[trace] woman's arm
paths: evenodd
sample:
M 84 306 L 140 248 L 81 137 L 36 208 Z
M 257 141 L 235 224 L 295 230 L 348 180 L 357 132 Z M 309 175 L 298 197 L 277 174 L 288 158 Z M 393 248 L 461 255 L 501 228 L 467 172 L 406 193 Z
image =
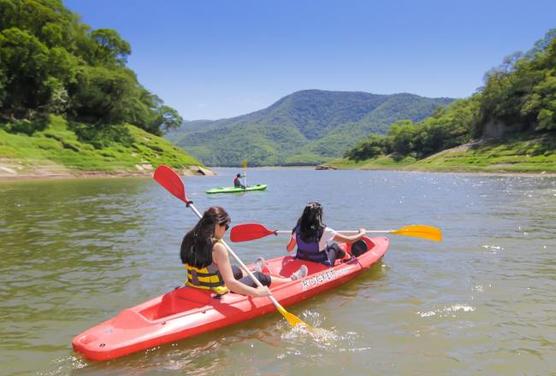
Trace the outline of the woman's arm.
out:
M 366 230 L 364 228 L 360 228 L 362 229 L 359 229 L 359 233 L 351 236 L 342 235 L 341 233 L 336 233 L 332 240 L 336 241 L 352 243 L 356 241 L 361 239 L 366 234 Z
M 213 247 L 212 256 L 213 256 L 213 260 L 216 264 L 227 288 L 232 292 L 255 297 L 266 296 L 270 295 L 270 292 L 267 287 L 259 288 L 253 288 L 242 283 L 235 279 L 233 273 L 227 252 L 223 245 L 217 242 Z

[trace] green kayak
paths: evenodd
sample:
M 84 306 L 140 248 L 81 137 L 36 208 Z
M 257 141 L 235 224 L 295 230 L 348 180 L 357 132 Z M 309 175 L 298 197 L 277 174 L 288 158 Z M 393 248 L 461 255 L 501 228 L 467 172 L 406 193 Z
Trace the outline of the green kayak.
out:
M 244 190 L 243 188 L 229 187 L 223 187 L 213 188 L 206 191 L 207 194 L 228 193 L 238 193 L 250 191 L 261 191 L 266 190 L 267 186 L 266 184 L 255 184 L 257 185 L 247 186 Z

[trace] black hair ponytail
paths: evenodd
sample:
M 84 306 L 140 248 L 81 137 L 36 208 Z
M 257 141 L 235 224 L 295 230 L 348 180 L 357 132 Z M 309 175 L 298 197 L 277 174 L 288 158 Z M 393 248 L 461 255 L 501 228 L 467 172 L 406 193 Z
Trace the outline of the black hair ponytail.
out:
M 319 241 L 325 227 L 326 227 L 322 220 L 323 214 L 323 210 L 321 205 L 317 202 L 310 202 L 305 207 L 302 214 L 297 223 L 297 228 L 299 228 L 301 239 L 306 242 Z
M 226 224 L 230 223 L 230 218 L 227 212 L 222 207 L 212 207 L 206 210 L 202 217 L 197 223 L 194 228 L 187 233 L 182 240 L 180 252 L 180 257 L 183 264 L 188 264 L 195 267 L 200 268 L 206 267 L 212 263 L 212 251 L 214 243 L 214 230 L 216 224 Z

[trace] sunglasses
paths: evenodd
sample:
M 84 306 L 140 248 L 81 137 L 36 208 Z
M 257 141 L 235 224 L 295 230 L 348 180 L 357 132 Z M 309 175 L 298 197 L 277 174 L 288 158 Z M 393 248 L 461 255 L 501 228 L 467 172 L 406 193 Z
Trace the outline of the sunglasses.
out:
M 225 230 L 227 231 L 228 230 L 230 226 L 229 223 L 222 223 L 218 224 L 221 226 L 225 226 Z

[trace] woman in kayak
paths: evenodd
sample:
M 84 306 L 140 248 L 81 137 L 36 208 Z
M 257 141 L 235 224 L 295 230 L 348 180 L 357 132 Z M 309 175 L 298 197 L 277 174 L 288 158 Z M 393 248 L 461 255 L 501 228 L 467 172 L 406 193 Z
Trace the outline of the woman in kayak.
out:
M 346 236 L 341 234 L 326 226 L 322 221 L 323 213 L 322 206 L 317 202 L 310 202 L 305 207 L 302 214 L 293 230 L 289 244 L 287 246 L 287 250 L 291 253 L 297 243 L 297 249 L 296 258 L 321 263 L 329 266 L 333 266 L 336 260 L 345 257 L 345 253 L 335 241 L 352 243 L 361 239 L 366 233 L 365 229 L 361 228 L 358 234 L 351 236 Z
M 226 249 L 220 241 L 229 227 L 231 220 L 227 212 L 222 207 L 211 207 L 205 212 L 194 228 L 185 235 L 182 242 L 180 256 L 187 272 L 187 280 L 186 285 L 198 288 L 211 290 L 220 295 L 224 294 L 230 291 L 237 293 L 256 297 L 271 295 L 268 287 L 273 283 L 284 283 L 304 277 L 307 273 L 307 267 L 303 266 L 289 278 L 276 277 L 261 273 L 264 266 L 264 259 L 260 258 L 256 262 L 254 275 L 264 287 L 258 289 L 256 284 L 248 275 L 244 275 L 240 268 L 230 263 Z

